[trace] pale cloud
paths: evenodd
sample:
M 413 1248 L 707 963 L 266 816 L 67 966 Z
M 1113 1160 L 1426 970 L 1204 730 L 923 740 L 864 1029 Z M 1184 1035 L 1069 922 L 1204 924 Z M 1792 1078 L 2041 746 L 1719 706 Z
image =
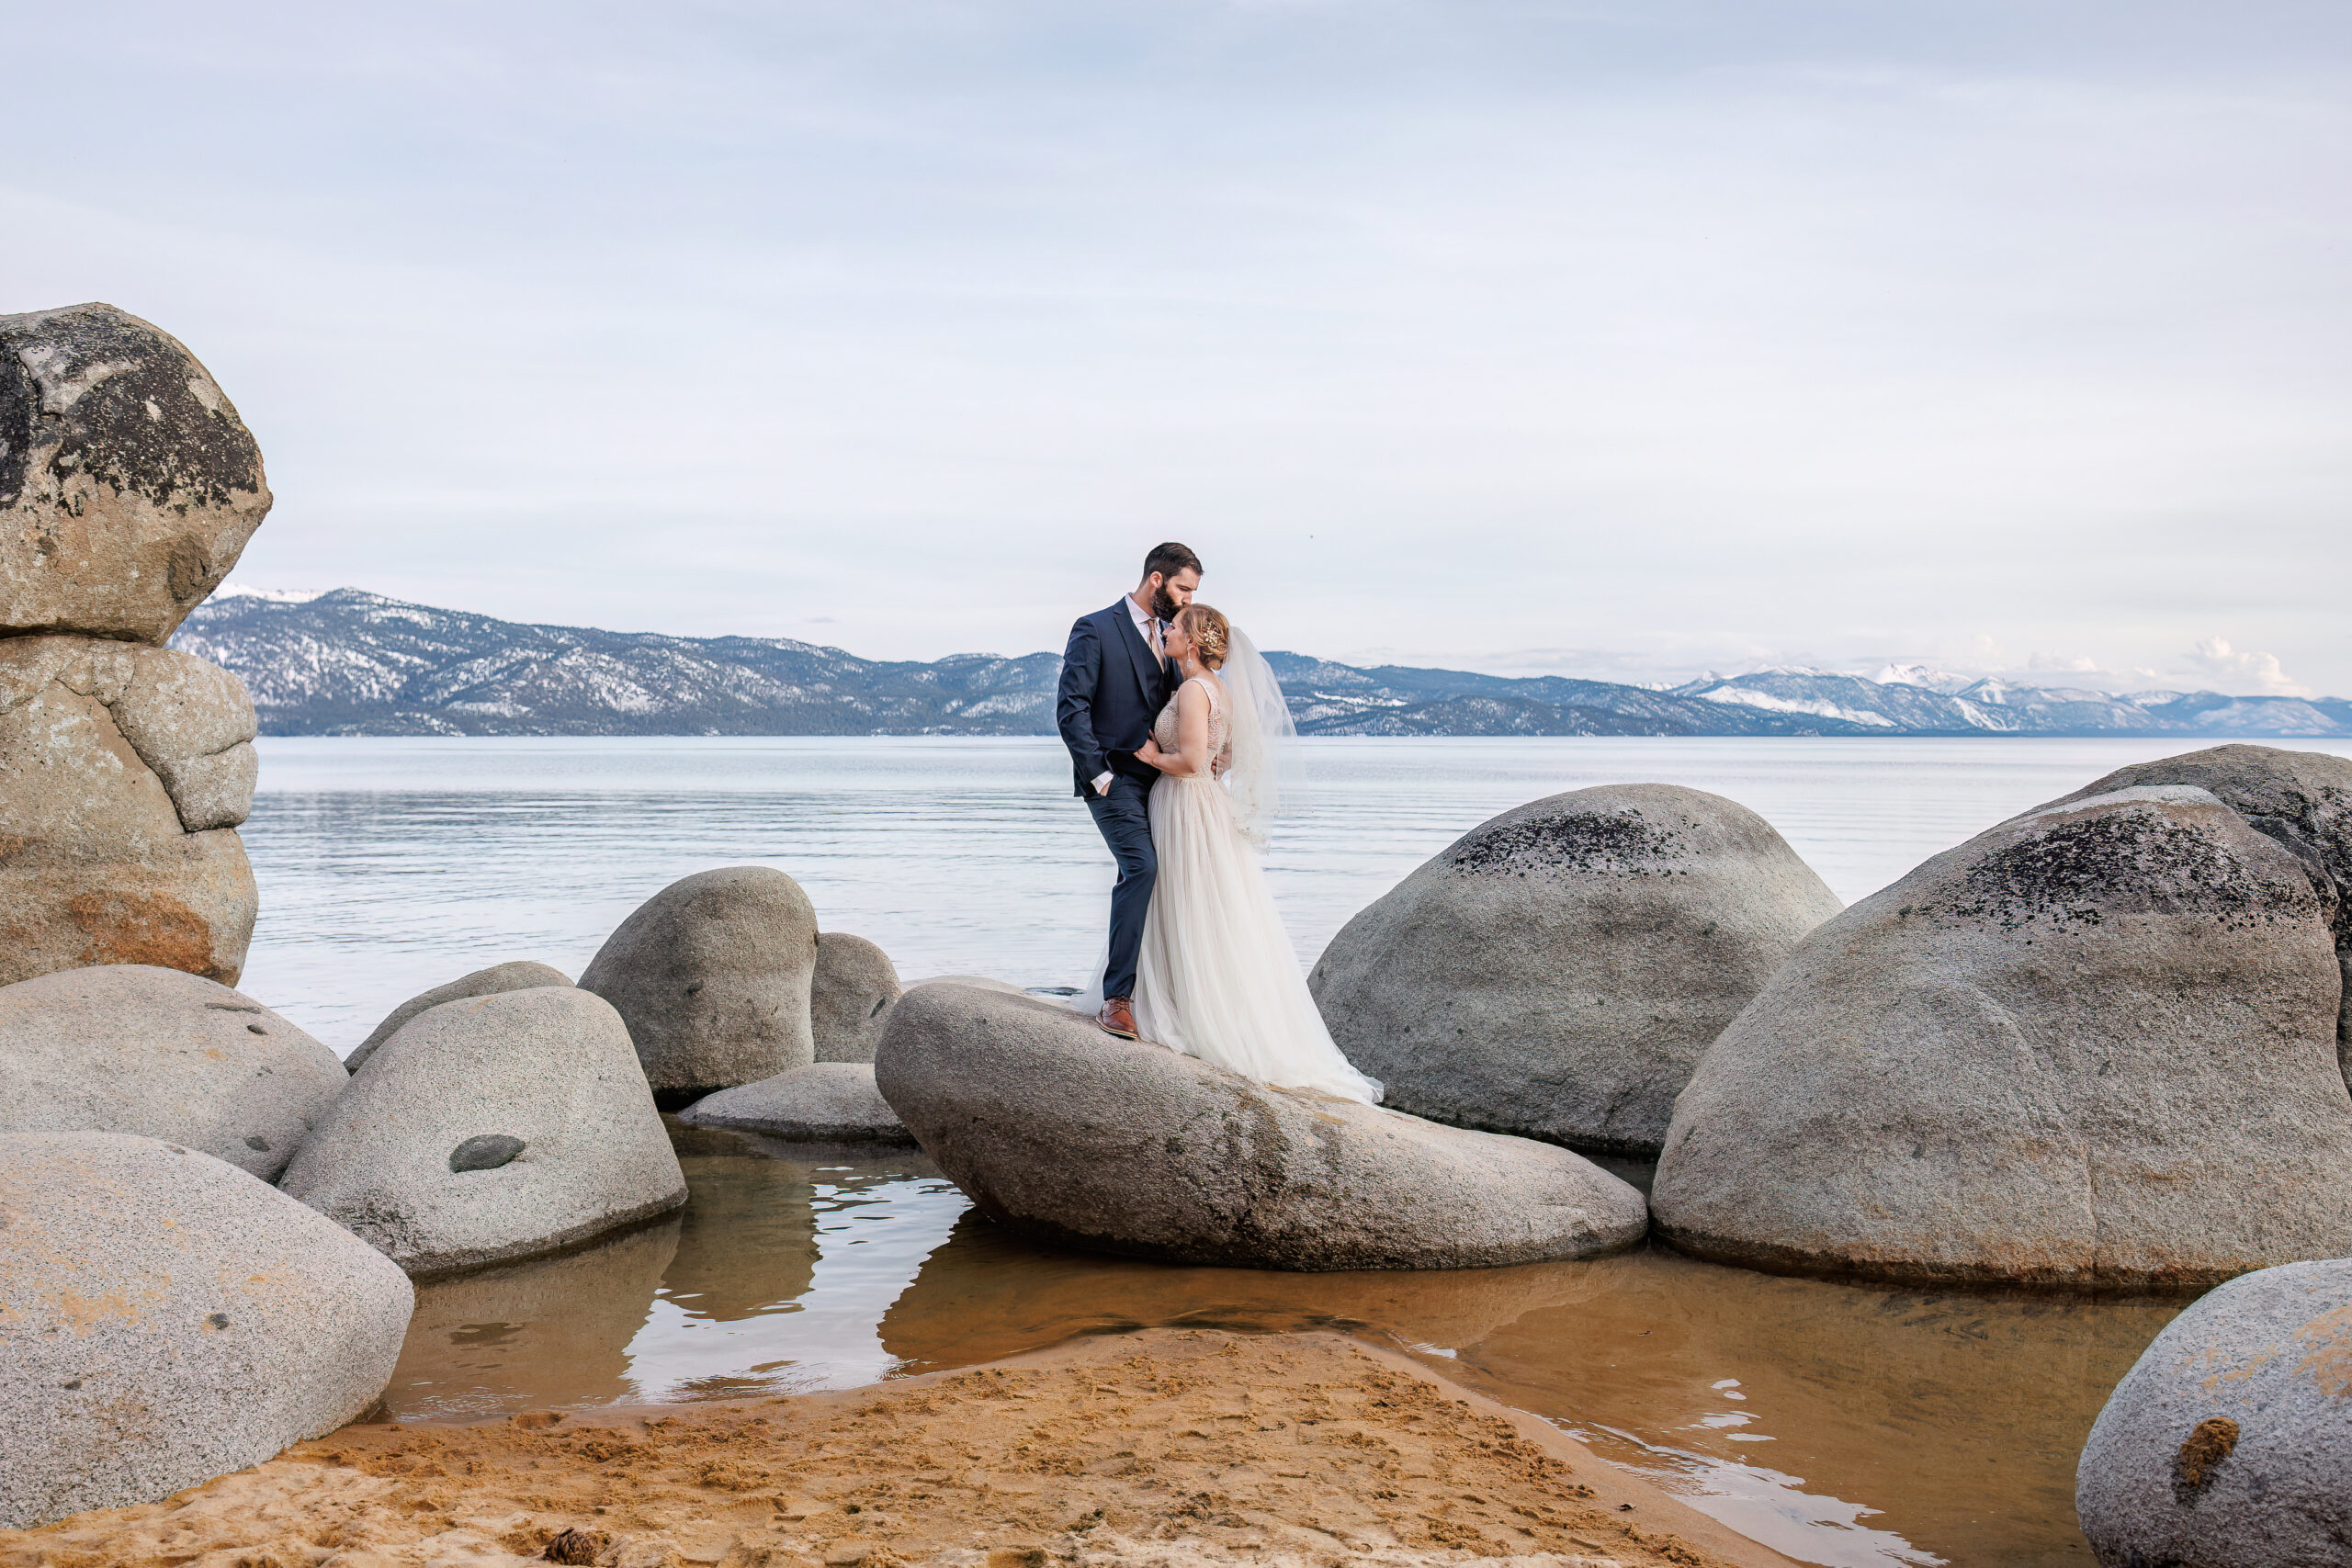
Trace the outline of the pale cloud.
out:
M 1652 681 L 1765 663 L 2032 671 L 2027 649 L 2066 650 L 2042 678 L 2138 680 L 2219 625 L 2269 653 L 2192 678 L 2352 692 L 2335 588 L 2352 564 L 2340 506 L 2351 482 L 2352 8 L 2298 0 L 1955 0 L 1861 7 L 1842 0 L 908 0 L 903 4 L 423 0 L 395 7 L 92 0 L 15 9 L 8 45 L 23 60 L 80 59 L 105 39 L 104 112 L 72 71 L 13 75 L 0 311 L 106 298 L 161 322 L 205 358 L 261 437 L 279 503 L 238 572 L 261 582 L 349 585 L 518 619 L 702 634 L 808 634 L 876 659 L 1058 646 L 1072 618 L 1130 586 L 1144 547 L 1174 536 L 1207 559 L 1206 595 L 1269 645 L 1339 658 Z
M 2223 690 L 2242 694 L 2290 696 L 2311 696 L 2313 689 L 2288 675 L 2275 653 L 2234 649 L 2229 640 L 2217 636 L 2199 640 L 2188 656 L 2194 667 L 2220 682 Z

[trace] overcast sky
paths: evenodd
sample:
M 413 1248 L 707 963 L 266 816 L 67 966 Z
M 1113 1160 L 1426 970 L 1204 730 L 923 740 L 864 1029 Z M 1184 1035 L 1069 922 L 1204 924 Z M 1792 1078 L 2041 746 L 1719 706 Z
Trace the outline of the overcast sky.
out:
M 107 299 L 178 333 L 215 372 L 262 440 L 278 504 L 235 576 L 264 587 L 359 587 L 515 618 L 686 633 L 789 635 L 887 658 L 1057 647 L 1070 619 L 1128 587 L 1144 547 L 1174 536 L 1205 558 L 1204 594 L 1272 645 L 1340 658 L 1653 680 L 1778 661 L 1860 668 L 1895 658 L 2098 684 L 2352 693 L 2346 568 L 2352 554 L 2352 6 L 2327 3 L 1836 0 L 1001 0 L 747 4 L 51 5 L 3 0 L 9 152 L 0 160 L 0 311 Z

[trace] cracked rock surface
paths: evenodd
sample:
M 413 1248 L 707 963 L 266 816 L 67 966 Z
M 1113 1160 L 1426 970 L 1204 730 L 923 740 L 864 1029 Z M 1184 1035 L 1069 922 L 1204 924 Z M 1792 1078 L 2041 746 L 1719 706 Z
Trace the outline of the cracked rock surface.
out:
M 1154 1044 L 1119 1041 L 1065 1007 L 977 986 L 934 980 L 910 989 L 891 1010 L 876 1061 L 876 1085 L 930 1156 L 992 1219 L 1063 1244 L 1171 1261 L 1302 1270 L 1463 1268 L 1595 1256 L 1634 1245 L 1645 1232 L 1645 1209 L 1637 1190 L 1570 1151 L 1543 1143 L 1447 1127 L 1383 1108 L 1263 1086 Z
M 2352 1254 L 2352 1106 L 2335 1054 L 2340 983 L 2327 901 L 2294 855 L 2201 788 L 2131 787 L 2030 812 L 1938 856 L 1814 931 L 1708 1052 L 1678 1102 L 1651 1198 L 1661 1232 L 1680 1247 L 1724 1262 L 1922 1282 L 1976 1281 L 2091 1288 L 2195 1289 L 2265 1265 Z
M 91 303 L 0 318 L 0 636 L 63 631 L 160 645 L 227 574 L 272 504 L 257 445 L 216 382 L 184 346 L 156 327 L 111 305 Z
M 241 682 L 216 665 L 175 650 L 90 637 L 42 636 L 0 638 L 0 985 L 79 965 L 137 964 L 179 969 L 232 986 L 241 973 L 256 911 L 256 890 L 236 828 L 249 812 L 256 773 L 254 709 Z

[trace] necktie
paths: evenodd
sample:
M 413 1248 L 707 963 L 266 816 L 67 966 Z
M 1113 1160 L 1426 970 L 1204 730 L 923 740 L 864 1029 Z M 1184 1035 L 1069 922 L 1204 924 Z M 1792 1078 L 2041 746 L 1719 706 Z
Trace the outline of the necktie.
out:
M 1162 629 L 1160 621 L 1155 616 L 1149 619 L 1150 630 L 1149 641 L 1157 661 L 1163 670 L 1166 658 L 1162 637 Z

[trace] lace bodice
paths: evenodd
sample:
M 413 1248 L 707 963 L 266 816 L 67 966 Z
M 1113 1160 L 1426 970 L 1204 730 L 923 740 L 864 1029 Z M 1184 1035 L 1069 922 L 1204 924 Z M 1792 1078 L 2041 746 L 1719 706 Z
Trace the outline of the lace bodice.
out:
M 1216 680 L 1194 676 L 1184 683 L 1200 683 L 1207 693 L 1210 703 L 1208 746 L 1213 773 L 1221 773 L 1230 761 L 1230 732 L 1223 689 Z M 1155 721 L 1151 737 L 1160 751 L 1172 756 L 1178 750 L 1178 710 L 1180 693 L 1169 700 Z

